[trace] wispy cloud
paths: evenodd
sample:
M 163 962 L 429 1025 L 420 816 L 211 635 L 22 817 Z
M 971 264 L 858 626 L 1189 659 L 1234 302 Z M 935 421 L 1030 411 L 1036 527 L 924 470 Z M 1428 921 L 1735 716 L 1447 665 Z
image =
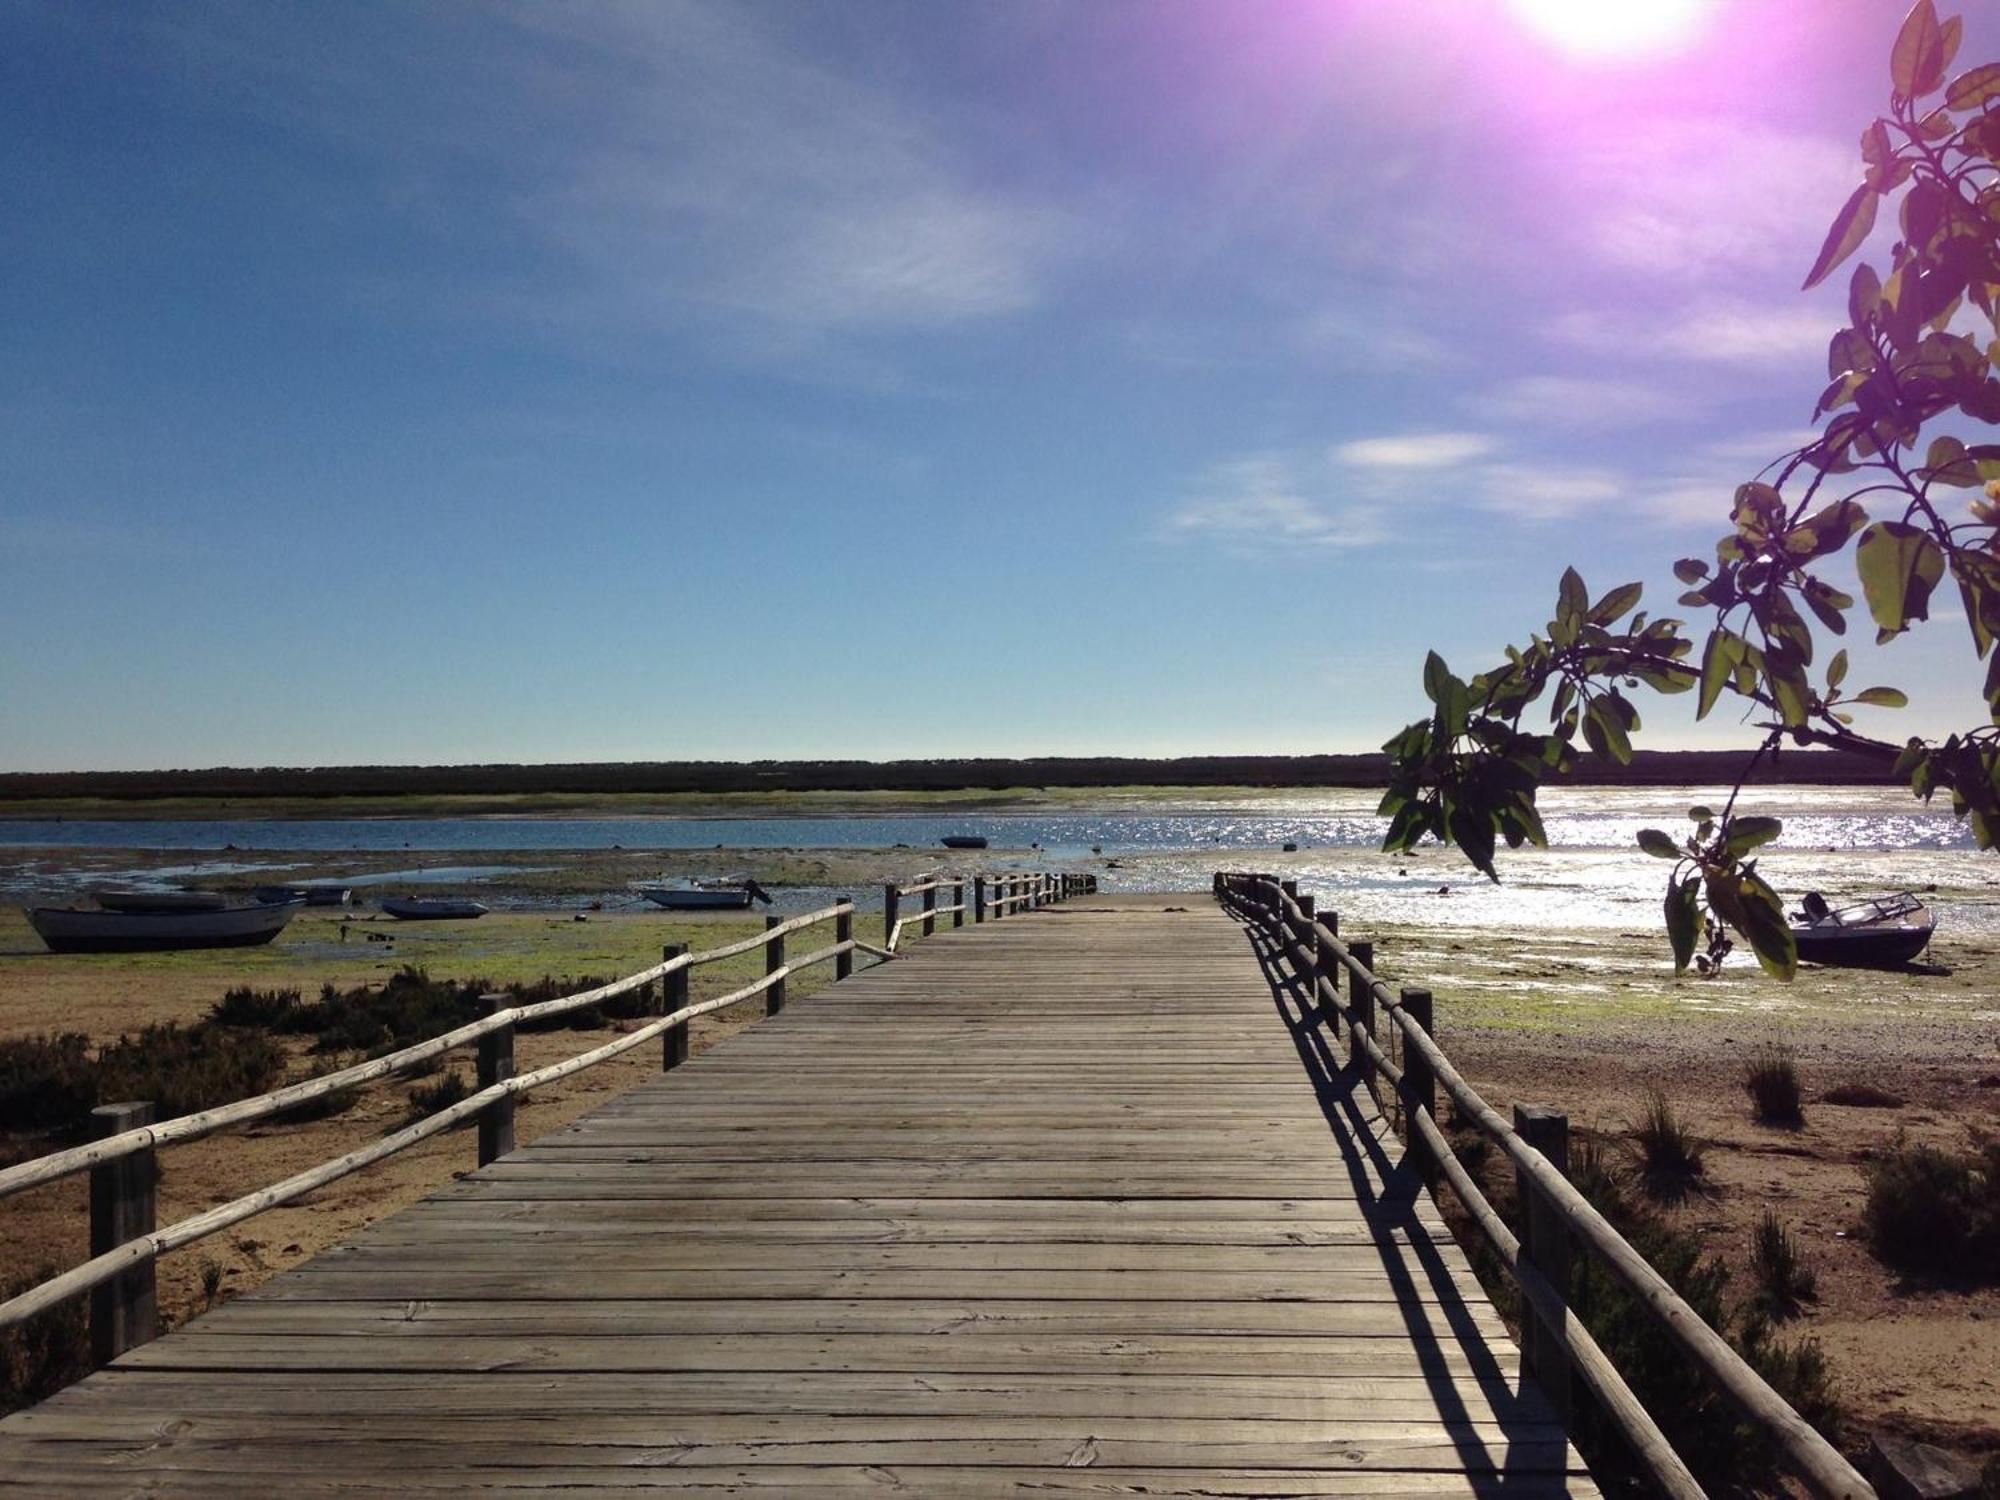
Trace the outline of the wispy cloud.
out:
M 1168 516 L 1163 530 L 1169 538 L 1215 541 L 1238 555 L 1260 555 L 1300 545 L 1323 549 L 1347 549 L 1378 545 L 1390 538 L 1381 506 L 1334 497 L 1324 472 L 1310 480 L 1293 460 L 1278 454 L 1260 454 L 1218 464 L 1205 474 L 1188 499 Z
M 1662 421 L 1686 411 L 1688 393 L 1628 380 L 1551 374 L 1527 374 L 1497 384 L 1467 401 L 1468 410 L 1482 419 L 1509 426 L 1568 431 L 1624 428 Z
M 1834 213 L 1852 190 L 1858 175 L 1852 142 L 1756 125 L 1742 119 L 1672 120 L 1648 118 L 1642 129 L 1580 141 L 1576 166 L 1578 182 L 1591 209 L 1586 220 L 1586 242 L 1598 257 L 1617 267 L 1684 282 L 1706 281 L 1722 270 L 1805 271 Z
M 1704 302 L 1685 307 L 1665 316 L 1642 316 L 1624 311 L 1572 312 L 1558 316 L 1549 327 L 1550 337 L 1570 347 L 1625 357 L 1742 366 L 1794 364 L 1821 355 L 1839 324 L 1838 314 L 1810 305 L 1764 307 L 1738 302 Z
M 1497 445 L 1486 434 L 1467 432 L 1428 432 L 1354 440 L 1336 446 L 1329 455 L 1335 462 L 1367 469 L 1432 469 L 1456 467 L 1491 453 Z

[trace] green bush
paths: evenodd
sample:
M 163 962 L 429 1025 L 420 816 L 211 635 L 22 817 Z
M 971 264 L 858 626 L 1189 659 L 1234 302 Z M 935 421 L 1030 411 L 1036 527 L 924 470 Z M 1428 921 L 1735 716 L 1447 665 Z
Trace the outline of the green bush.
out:
M 91 1109 L 104 1101 L 151 1100 L 163 1120 L 265 1091 L 282 1076 L 286 1059 L 280 1045 L 256 1033 L 201 1023 L 188 1027 L 166 1022 L 120 1038 L 92 1055 L 88 1038 L 78 1032 L 0 1042 L 0 1129 L 15 1131 L 82 1131 Z
M 135 1036 L 123 1036 L 100 1050 L 97 1060 L 97 1085 L 100 1101 L 153 1100 L 162 1120 L 265 1092 L 282 1078 L 287 1059 L 281 1046 L 263 1035 L 201 1023 L 188 1028 L 170 1022 L 148 1026 Z
M 93 1367 L 87 1321 L 88 1298 L 73 1298 L 10 1329 L 0 1332 L 0 1414 L 34 1404 L 82 1377 Z M 30 1274 L 15 1277 L 0 1287 L 0 1301 L 13 1298 L 57 1276 L 56 1266 L 44 1264 Z
M 227 991 L 221 1001 L 211 1008 L 210 1019 L 220 1025 L 287 1030 L 286 1023 L 300 1005 L 301 995 L 297 989 L 258 991 L 244 985 Z
M 462 1101 L 472 1092 L 462 1075 L 453 1072 L 442 1075 L 435 1083 L 420 1085 L 410 1091 L 408 1105 L 408 1113 L 403 1125 L 412 1124 Z
M 73 1032 L 0 1041 L 0 1130 L 27 1131 L 79 1128 L 99 1098 L 89 1040 L 85 1034 Z
M 1962 1152 L 1908 1142 L 1900 1133 L 1892 1145 L 1864 1167 L 1868 1196 L 1863 1217 L 1864 1232 L 1873 1251 L 1885 1262 L 1904 1271 L 1963 1276 L 1986 1282 L 2000 1281 L 2000 1138 L 1974 1129 Z

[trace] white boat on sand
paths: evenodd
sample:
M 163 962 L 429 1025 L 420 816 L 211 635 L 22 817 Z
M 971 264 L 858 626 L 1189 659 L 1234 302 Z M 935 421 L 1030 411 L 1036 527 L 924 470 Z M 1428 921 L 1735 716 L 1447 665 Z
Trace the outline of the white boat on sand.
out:
M 700 882 L 690 881 L 664 885 L 635 886 L 636 892 L 655 905 L 674 910 L 747 910 L 755 899 L 769 906 L 773 900 L 757 882 L 747 877 L 739 880 Z
M 479 918 L 491 910 L 482 903 L 470 899 L 385 896 L 378 904 L 385 913 L 400 920 L 435 920 Z
M 1800 960 L 1830 965 L 1879 966 L 1907 963 L 1916 958 L 1928 944 L 1935 930 L 1935 919 L 1914 893 L 1905 891 L 1833 909 L 1818 892 L 1808 892 L 1791 925 Z

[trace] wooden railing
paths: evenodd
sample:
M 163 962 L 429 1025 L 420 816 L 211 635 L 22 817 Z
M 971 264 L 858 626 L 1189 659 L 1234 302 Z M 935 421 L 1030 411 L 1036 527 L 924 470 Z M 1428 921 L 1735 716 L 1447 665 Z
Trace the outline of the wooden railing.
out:
M 1097 876 L 1084 874 L 1015 872 L 972 876 L 972 897 L 968 904 L 965 875 L 935 874 L 907 887 L 891 883 L 884 886 L 885 947 L 889 955 L 896 952 L 906 932 L 916 927 L 924 937 L 933 934 L 938 919 L 950 915 L 953 927 L 962 927 L 969 911 L 975 924 L 999 919 L 1016 912 L 1054 904 L 1078 894 L 1096 893 Z M 950 890 L 953 904 L 937 906 L 938 892 Z M 906 910 L 905 903 L 914 897 L 922 903 L 913 913 Z
M 596 988 L 534 1004 L 507 1006 L 503 997 L 489 997 L 490 1013 L 479 1020 L 386 1055 L 258 1096 L 155 1124 L 150 1104 L 111 1105 L 94 1111 L 94 1122 L 107 1132 L 96 1140 L 0 1170 L 0 1199 L 88 1171 L 91 1175 L 91 1259 L 0 1304 L 0 1332 L 90 1291 L 92 1351 L 103 1362 L 156 1335 L 154 1272 L 157 1258 L 302 1196 L 473 1118 L 478 1121 L 478 1162 L 482 1167 L 513 1149 L 515 1105 L 520 1096 L 660 1038 L 663 1070 L 676 1067 L 689 1057 L 689 1022 L 762 994 L 769 1015 L 784 1008 L 787 977 L 817 964 L 833 962 L 836 980 L 850 975 L 856 950 L 890 956 L 853 938 L 853 902 L 844 898 L 832 906 L 792 918 L 768 917 L 765 932 L 698 954 L 679 944 L 666 946 L 661 963 Z M 275 1116 L 336 1093 L 416 1069 L 456 1049 L 478 1045 L 478 1086 L 473 1094 L 386 1137 L 162 1229 L 154 1225 L 154 1187 L 158 1149 Z M 656 982 L 664 984 L 663 1014 L 601 1046 L 529 1073 L 515 1073 L 513 1037 L 519 1024 L 579 1010 Z M 689 1001 L 689 971 L 762 948 L 766 973 L 753 982 L 697 1004 Z M 788 958 L 787 937 L 831 922 L 834 942 Z
M 1259 928 L 1290 964 L 1307 1002 L 1329 1026 L 1346 1025 L 1350 1063 L 1372 1090 L 1386 1081 L 1403 1106 L 1408 1138 L 1427 1185 L 1447 1182 L 1520 1290 L 1527 1314 L 1523 1330 L 1523 1355 L 1567 1424 L 1572 1377 L 1580 1377 L 1663 1494 L 1700 1498 L 1704 1492 L 1605 1353 L 1567 1304 L 1569 1253 L 1572 1243 L 1597 1257 L 1614 1280 L 1630 1291 L 1686 1358 L 1772 1445 L 1787 1467 L 1818 1497 L 1875 1497 L 1856 1469 L 1693 1310 L 1567 1179 L 1567 1117 L 1517 1104 L 1511 1125 L 1466 1082 L 1433 1039 L 1434 1007 L 1429 990 L 1393 990 L 1374 973 L 1372 944 L 1341 939 L 1337 914 L 1316 912 L 1314 899 L 1272 875 L 1217 873 L 1213 892 L 1226 909 Z M 1435 1118 L 1438 1089 L 1450 1097 L 1458 1120 L 1472 1125 L 1504 1152 L 1514 1165 L 1523 1229 L 1519 1236 L 1509 1229 L 1454 1154 Z M 1378 1017 L 1403 1039 L 1400 1065 L 1377 1040 Z

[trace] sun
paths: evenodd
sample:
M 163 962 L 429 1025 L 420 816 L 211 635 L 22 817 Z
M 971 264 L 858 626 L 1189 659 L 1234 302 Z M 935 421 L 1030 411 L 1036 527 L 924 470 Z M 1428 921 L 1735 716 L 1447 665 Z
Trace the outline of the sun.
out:
M 1598 59 L 1640 58 L 1675 51 L 1692 40 L 1713 8 L 1716 0 L 1508 0 L 1515 13 L 1530 28 L 1575 57 Z

